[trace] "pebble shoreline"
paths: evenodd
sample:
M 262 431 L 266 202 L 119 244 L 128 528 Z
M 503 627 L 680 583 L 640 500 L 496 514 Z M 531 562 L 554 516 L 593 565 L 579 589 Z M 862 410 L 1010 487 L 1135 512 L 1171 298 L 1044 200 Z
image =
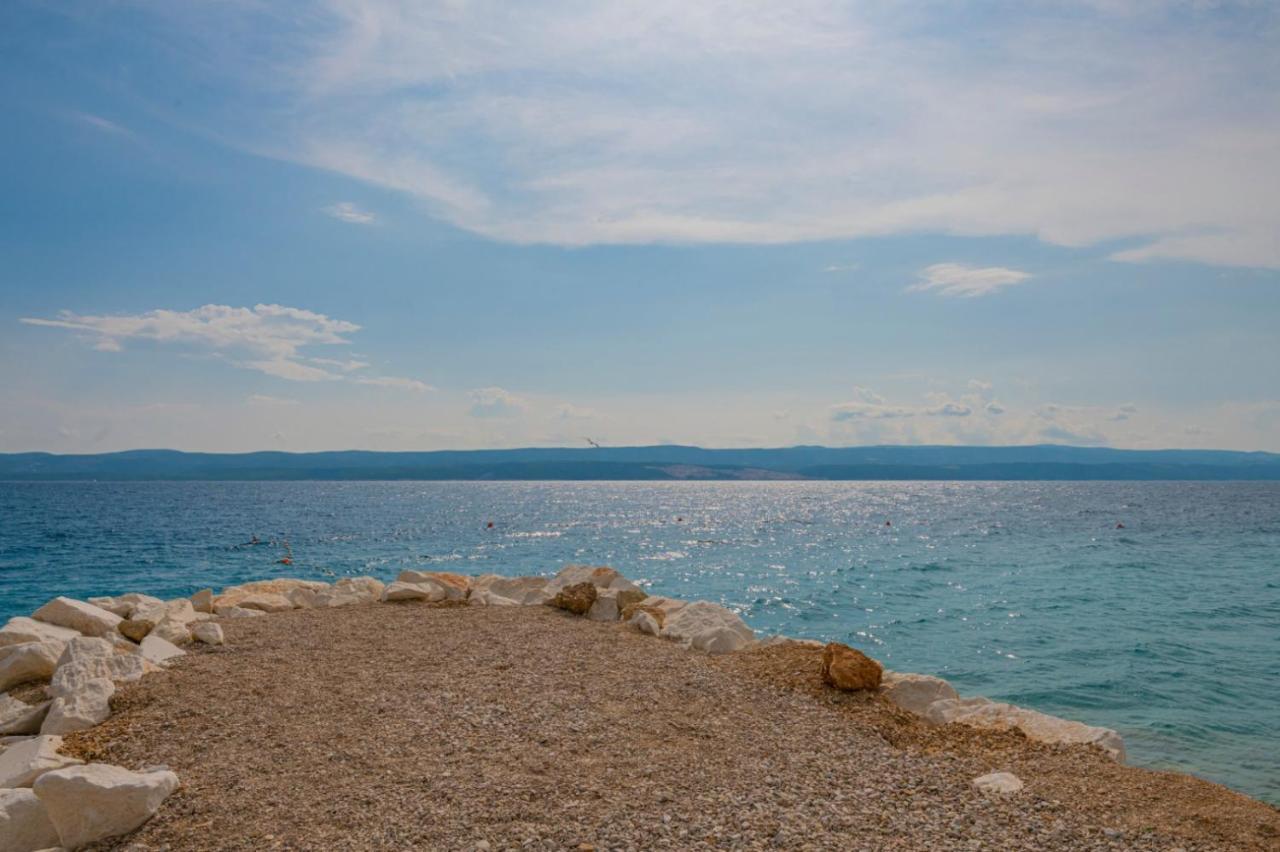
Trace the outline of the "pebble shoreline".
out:
M 61 597 L 0 629 L 0 742 L 0 852 L 112 847 L 141 826 L 136 848 L 554 848 L 986 848 L 1275 848 L 1280 830 L 1276 809 L 1202 781 L 1185 791 L 1171 783 L 1165 800 L 1213 801 L 1219 824 L 1191 819 L 1204 837 L 1078 824 L 1072 809 L 1035 794 L 1045 782 L 1008 771 L 1044 749 L 1037 773 L 1068 752 L 1080 768 L 1125 779 L 1167 775 L 1123 768 L 1123 744 L 1114 732 L 979 698 L 961 698 L 945 681 L 924 675 L 891 673 L 851 648 L 779 637 L 759 638 L 737 615 L 719 605 L 650 596 L 613 569 L 570 565 L 553 577 L 516 578 L 407 571 L 387 586 L 372 578 L 348 578 L 333 584 L 273 579 L 166 602 L 138 593 L 81 602 Z M 195 688 L 192 697 L 227 688 L 229 674 L 254 682 L 289 673 L 289 660 L 328 691 L 370 676 L 405 675 L 386 653 L 407 651 L 392 634 L 375 643 L 360 640 L 408 617 L 404 630 L 431 633 L 430 660 L 450 650 L 449 669 L 463 656 L 479 671 L 509 658 L 507 680 L 518 679 L 533 717 L 508 726 L 502 691 L 463 703 L 480 722 L 462 722 L 504 740 L 514 759 L 567 731 L 572 741 L 606 717 L 614 722 L 612 778 L 631 760 L 637 726 L 662 720 L 656 692 L 680 692 L 679 715 L 717 745 L 713 755 L 698 740 L 680 750 L 678 736 L 650 731 L 646 753 L 662 760 L 637 764 L 624 788 L 650 790 L 645 779 L 671 773 L 670 758 L 694 760 L 683 775 L 664 779 L 668 807 L 683 814 L 647 828 L 633 816 L 607 828 L 596 811 L 565 821 L 563 837 L 538 820 L 503 819 L 501 832 L 457 824 L 451 799 L 469 799 L 461 813 L 496 813 L 490 778 L 506 766 L 476 775 L 496 755 L 446 750 L 421 755 L 428 764 L 449 766 L 450 788 L 403 802 L 410 814 L 431 810 L 431 825 L 332 836 L 305 830 L 196 841 L 162 803 L 180 787 L 207 790 L 203 778 L 189 776 L 190 754 L 134 756 L 127 745 L 134 696 Z M 595 678 L 614 689 L 577 696 L 587 707 L 555 700 L 521 656 L 547 657 L 548 664 L 582 668 L 622 655 Z M 313 668 L 286 650 L 224 672 L 257 638 L 270 643 L 287 620 L 294 629 L 322 634 L 298 647 L 336 655 L 333 666 Z M 780 803 L 707 766 L 751 757 L 763 766 L 784 765 L 759 781 L 768 789 L 791 786 Z M 400 706 L 428 728 L 459 715 L 454 702 L 409 683 L 414 701 Z M 878 715 L 867 729 L 826 717 L 834 700 L 860 702 Z M 707 815 L 748 805 L 774 829 L 733 830 L 733 817 L 709 821 Z M 769 724 L 766 740 L 726 728 L 729 706 L 750 707 L 744 726 Z M 422 773 L 386 755 L 364 771 L 409 781 Z M 1009 742 L 1015 743 L 1004 766 L 985 766 L 970 756 L 1002 753 L 976 741 Z M 548 777 L 550 769 L 535 760 L 505 792 Z M 582 758 L 590 765 L 608 731 L 581 737 Z M 262 737 L 286 722 L 287 704 L 277 717 L 254 715 Z M 831 808 L 808 814 L 807 833 L 792 825 L 814 796 Z M 181 696 L 169 695 L 144 709 L 173 716 Z M 353 631 L 345 646 L 325 643 L 324 627 Z M 199 677 L 207 663 L 216 679 L 200 690 L 178 676 Z M 847 813 L 833 806 L 832 794 L 849 796 L 858 806 Z M 986 820 L 1006 810 L 1020 817 L 1003 828 Z M 103 762 L 118 751 L 140 772 Z M 446 697 L 466 687 L 465 679 L 444 684 Z M 923 814 L 915 805 L 936 799 L 939 812 Z M 827 736 L 816 745 L 807 726 L 817 724 Z M 706 680 L 703 689 L 685 687 L 687 677 Z M 495 624 L 508 632 L 480 642 Z M 855 829 L 878 806 L 873 825 Z M 459 635 L 437 635 L 447 621 Z M 928 752 L 947 739 L 957 748 Z M 520 644 L 495 655 L 494 645 Z M 596 788 L 590 799 L 611 799 Z

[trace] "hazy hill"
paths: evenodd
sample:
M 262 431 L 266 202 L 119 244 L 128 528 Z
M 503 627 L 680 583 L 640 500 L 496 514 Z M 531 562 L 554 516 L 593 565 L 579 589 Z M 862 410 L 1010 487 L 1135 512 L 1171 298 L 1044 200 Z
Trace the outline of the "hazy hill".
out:
M 891 446 L 839 448 L 809 446 L 769 449 L 711 449 L 673 445 L 641 447 L 570 448 L 416 452 L 339 451 L 312 453 L 259 452 L 238 454 L 188 453 L 163 449 L 80 455 L 37 453 L 0 454 L 0 480 L 146 480 L 150 479 L 215 480 L 426 479 L 430 480 L 531 479 L 573 480 L 778 479 L 873 480 L 877 479 L 1112 480 L 1280 480 L 1280 454 L 1197 450 L 1122 450 L 1049 445 L 1005 447 Z

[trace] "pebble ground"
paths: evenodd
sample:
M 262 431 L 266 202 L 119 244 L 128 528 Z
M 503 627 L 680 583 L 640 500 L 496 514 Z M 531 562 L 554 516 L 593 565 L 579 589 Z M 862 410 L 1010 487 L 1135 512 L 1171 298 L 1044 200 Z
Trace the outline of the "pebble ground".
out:
M 139 833 L 94 847 L 100 850 L 623 850 L 782 849 L 809 850 L 1196 850 L 1280 848 L 1280 811 L 1189 776 L 1118 767 L 1090 747 L 1044 747 L 1012 735 L 926 727 L 875 697 L 834 692 L 818 681 L 818 651 L 792 645 L 712 658 L 613 624 L 591 622 L 541 607 L 510 609 L 407 603 L 285 613 L 226 621 L 227 646 L 195 649 L 170 669 L 119 689 L 107 724 L 66 738 L 68 752 L 131 767 L 168 764 L 184 783 Z M 1006 798 L 987 797 L 969 787 L 972 777 L 995 770 L 1013 771 L 1027 783 L 1023 792 Z

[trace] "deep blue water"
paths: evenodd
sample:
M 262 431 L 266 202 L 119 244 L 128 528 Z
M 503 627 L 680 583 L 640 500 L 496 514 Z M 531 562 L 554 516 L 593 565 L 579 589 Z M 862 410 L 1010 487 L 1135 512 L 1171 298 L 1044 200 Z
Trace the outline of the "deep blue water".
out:
M 82 597 L 138 590 L 166 596 L 276 575 L 316 577 L 367 574 L 388 578 L 407 567 L 514 574 L 555 572 L 565 562 L 609 563 L 663 595 L 721 600 L 761 631 L 850 642 L 898 670 L 937 673 L 968 694 L 981 694 L 1117 729 L 1124 735 L 1132 763 L 1190 771 L 1276 803 L 1280 795 L 1280 483 L 308 483 L 0 483 L 0 616 L 27 614 L 56 593 Z M 275 564 L 288 540 L 295 562 L 288 568 Z M 271 544 L 244 546 L 254 534 Z

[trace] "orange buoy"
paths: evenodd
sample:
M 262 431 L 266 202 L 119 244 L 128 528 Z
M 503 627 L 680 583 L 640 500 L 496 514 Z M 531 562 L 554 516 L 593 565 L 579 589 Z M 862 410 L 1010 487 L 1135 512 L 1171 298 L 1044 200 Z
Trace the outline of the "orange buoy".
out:
M 290 565 L 293 563 L 290 557 L 284 557 L 279 559 L 277 564 Z

